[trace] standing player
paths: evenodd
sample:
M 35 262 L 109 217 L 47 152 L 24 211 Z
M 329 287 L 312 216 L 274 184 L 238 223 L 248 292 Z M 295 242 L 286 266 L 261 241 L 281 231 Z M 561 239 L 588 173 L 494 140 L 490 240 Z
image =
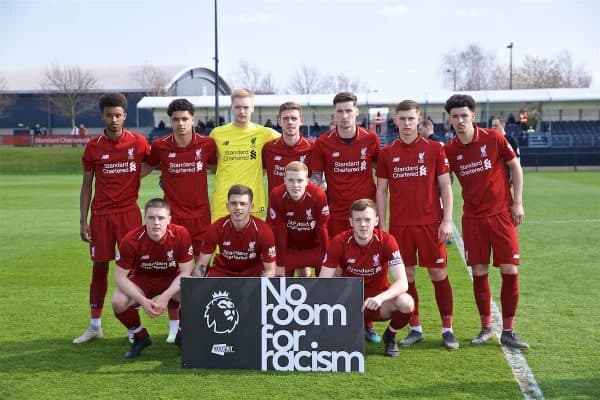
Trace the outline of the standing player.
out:
M 199 255 L 199 250 L 205 233 L 211 220 L 206 168 L 208 164 L 216 164 L 216 147 L 213 139 L 194 133 L 194 105 L 186 99 L 176 99 L 170 103 L 167 110 L 173 131 L 170 135 L 155 140 L 152 145 L 150 155 L 146 162 L 151 168 L 160 165 L 165 200 L 170 204 L 173 223 L 184 226 L 191 234 L 196 260 Z M 178 314 L 178 305 L 171 303 L 169 310 L 170 327 L 167 342 L 173 343 L 179 327 Z
M 315 267 L 319 271 L 328 243 L 327 223 L 329 218 L 329 211 L 325 192 L 319 187 L 309 182 L 307 165 L 299 161 L 292 161 L 284 168 L 284 184 L 278 186 L 271 191 L 269 202 L 269 213 L 267 222 L 272 228 L 276 238 L 277 264 L 277 276 L 293 277 L 296 270 L 300 276 L 311 277 L 310 267 Z
M 462 224 L 465 249 L 466 263 L 472 268 L 474 293 L 482 324 L 482 330 L 472 344 L 483 344 L 493 337 L 491 310 L 491 292 L 488 279 L 488 273 L 491 250 L 493 252 L 493 265 L 500 268 L 502 277 L 501 298 L 503 325 L 501 343 L 512 348 L 529 348 L 528 344 L 519 339 L 513 332 L 513 325 L 519 297 L 518 268 L 520 257 L 516 226 L 523 222 L 525 215 L 522 201 L 523 175 L 518 158 L 500 132 L 479 127 L 474 124 L 476 103 L 472 97 L 467 95 L 453 95 L 446 101 L 445 108 L 457 135 L 445 148 L 451 168 L 456 175 L 462 187 L 462 195 L 464 202 Z M 512 196 L 507 173 L 507 165 L 511 172 L 513 188 Z
M 250 122 L 252 113 L 254 109 L 252 92 L 246 89 L 232 91 L 231 97 L 231 110 L 233 117 L 233 122 L 223 126 L 213 129 L 210 135 L 216 142 L 218 159 L 215 183 L 215 189 L 212 200 L 212 221 L 228 214 L 224 206 L 227 202 L 227 194 L 230 187 L 236 184 L 243 184 L 249 186 L 255 194 L 255 208 L 252 214 L 264 220 L 266 207 L 263 178 L 262 148 L 264 144 L 279 137 L 279 133 L 271 129 Z
M 291 161 L 300 161 L 309 166 L 310 153 L 314 142 L 300 134 L 300 128 L 304 122 L 301 105 L 293 102 L 287 102 L 280 105 L 278 119 L 279 124 L 282 128 L 282 136 L 264 145 L 262 152 L 262 156 L 263 166 L 267 172 L 268 184 L 268 194 L 276 187 L 284 183 L 284 169 Z
M 399 130 L 399 138 L 382 150 L 377 167 L 377 203 L 379 215 L 386 215 L 389 188 L 390 205 L 389 232 L 396 238 L 405 264 L 408 281 L 408 293 L 414 298 L 415 306 L 408 335 L 400 344 L 409 345 L 424 340 L 418 309 L 418 294 L 415 281 L 416 276 L 417 252 L 419 265 L 426 268 L 434 286 L 435 296 L 442 322 L 442 339 L 445 347 L 451 350 L 460 347 L 452 332 L 453 302 L 452 290 L 447 273 L 447 261 L 445 243 L 452 236 L 452 213 L 453 205 L 448 163 L 442 145 L 437 142 L 426 139 L 417 133 L 417 125 L 420 115 L 420 107 L 414 100 L 404 100 L 397 106 L 394 118 Z M 440 205 L 440 191 L 443 207 L 443 213 Z M 382 218 L 380 225 L 384 229 L 385 224 Z
M 429 140 L 443 143 L 445 141 L 434 133 L 434 126 L 432 121 L 428 119 L 423 119 L 418 125 L 418 133 L 425 139 Z
M 364 301 L 363 308 L 365 320 L 374 321 L 391 321 L 383 336 L 385 346 L 383 355 L 394 357 L 400 353 L 395 338 L 396 332 L 404 327 L 410 319 L 414 305 L 413 300 L 407 292 L 407 280 L 402 259 L 396 241 L 389 233 L 376 229 L 379 223 L 375 203 L 369 199 L 361 199 L 353 202 L 350 209 L 352 230 L 341 233 L 332 240 L 328 248 L 319 277 L 334 277 L 337 269 L 342 268 L 342 277 L 355 277 L 364 279 Z M 388 270 L 395 281 L 390 285 L 388 278 Z
M 328 230 L 330 238 L 350 228 L 349 219 L 349 212 L 350 206 L 355 199 L 366 198 L 375 200 L 375 185 L 373 171 L 379 153 L 380 143 L 378 136 L 373 132 L 357 125 L 356 122 L 359 112 L 356 95 L 349 92 L 340 92 L 333 98 L 335 126 L 320 136 L 316 141 L 313 150 L 311 161 L 312 176 L 311 181 L 325 189 L 325 179 L 327 184 L 331 217 L 328 224 Z M 373 323 L 369 321 L 365 327 L 365 338 L 374 343 L 380 343 L 380 338 L 373 328 Z
M 520 157 L 519 145 L 516 139 L 512 136 L 507 134 L 505 130 L 505 122 L 503 117 L 495 115 L 491 117 L 491 128 L 500 131 L 509 143 L 517 157 Z
M 105 126 L 103 133 L 86 144 L 82 158 L 83 168 L 83 178 L 80 195 L 80 235 L 82 240 L 89 243 L 93 264 L 89 298 L 91 313 L 90 326 L 82 335 L 74 339 L 73 343 L 78 344 L 102 337 L 101 318 L 107 287 L 108 265 L 115 257 L 115 247 L 127 232 L 139 226 L 141 222 L 141 215 L 137 202 L 142 165 L 149 152 L 149 147 L 145 138 L 138 133 L 125 130 L 123 125 L 126 118 L 127 102 L 126 97 L 119 93 L 109 93 L 100 97 L 99 104 Z M 94 196 L 92 202 L 92 186 L 95 178 Z M 91 216 L 89 224 L 87 219 L 91 203 Z
M 186 228 L 171 223 L 169 206 L 163 199 L 152 199 L 146 203 L 144 211 L 145 225 L 130 231 L 120 243 L 115 276 L 116 289 L 112 299 L 112 305 L 116 318 L 133 334 L 134 340 L 129 351 L 125 353 L 125 358 L 130 359 L 138 357 L 143 349 L 151 345 L 150 337 L 141 323 L 137 306 L 142 307 L 149 317 L 158 317 L 164 312 L 170 299 L 180 302 L 180 277 L 189 277 L 193 268 L 193 257 L 192 241 Z
M 209 228 L 205 239 L 202 245 L 197 265 L 199 275 L 204 276 L 212 254 L 219 245 L 220 253 L 216 254 L 213 267 L 208 271 L 208 277 L 274 277 L 276 264 L 275 240 L 271 229 L 263 220 L 250 215 L 253 207 L 253 194 L 251 189 L 242 185 L 234 185 L 229 190 L 227 196 L 227 208 L 230 215 L 217 219 Z

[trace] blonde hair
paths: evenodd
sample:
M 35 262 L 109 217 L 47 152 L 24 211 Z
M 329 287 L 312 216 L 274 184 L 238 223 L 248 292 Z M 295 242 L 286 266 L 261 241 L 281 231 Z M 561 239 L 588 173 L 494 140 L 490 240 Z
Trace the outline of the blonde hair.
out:
M 296 172 L 306 172 L 308 175 L 308 167 L 303 163 L 299 161 L 293 161 L 289 163 L 288 163 L 286 167 L 285 168 L 285 172 L 291 171 Z
M 237 89 L 232 91 L 231 96 L 232 103 L 234 99 L 239 98 L 254 98 L 254 94 L 251 90 L 243 88 L 245 89 Z

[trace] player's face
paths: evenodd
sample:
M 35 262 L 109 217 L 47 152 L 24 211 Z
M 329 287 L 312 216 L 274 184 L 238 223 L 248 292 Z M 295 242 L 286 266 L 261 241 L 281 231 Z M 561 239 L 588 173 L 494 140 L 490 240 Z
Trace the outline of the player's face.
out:
M 409 140 L 413 140 L 417 135 L 417 128 L 419 117 L 419 113 L 415 108 L 410 110 L 401 110 L 397 111 L 394 118 L 395 122 L 399 129 L 399 134 L 402 139 Z
M 358 116 L 358 109 L 351 100 L 348 102 L 343 102 L 335 104 L 335 112 L 334 119 L 337 125 L 338 129 L 350 130 L 355 128 L 356 123 L 356 119 Z
M 491 122 L 491 128 L 499 131 L 504 134 L 504 127 L 498 119 L 493 119 Z
M 125 111 L 122 107 L 104 107 L 102 114 L 106 129 L 108 133 L 115 135 L 119 135 L 122 131 L 125 119 L 127 115 Z
M 449 120 L 458 135 L 464 135 L 470 133 L 473 129 L 473 123 L 475 119 L 475 113 L 465 106 L 466 107 L 457 107 L 450 110 Z
M 174 111 L 170 117 L 171 123 L 172 128 L 175 135 L 190 135 L 193 131 L 194 119 L 189 111 Z
M 254 110 L 253 99 L 248 97 L 244 98 L 235 98 L 231 104 L 231 108 L 235 125 L 239 125 L 244 126 L 250 122 L 252 113 Z
M 306 171 L 286 171 L 285 174 L 284 180 L 286 187 L 288 193 L 293 200 L 299 200 L 304 194 L 309 181 Z
M 280 114 L 279 119 L 279 123 L 282 128 L 282 132 L 284 136 L 297 137 L 300 133 L 300 127 L 304 122 L 303 118 L 300 114 L 299 110 L 285 110 Z
M 229 197 L 226 206 L 230 214 L 232 221 L 237 222 L 243 223 L 248 221 L 250 213 L 253 207 L 253 203 L 250 202 L 250 198 L 248 194 L 240 195 L 234 194 Z
M 373 233 L 374 228 L 378 225 L 379 221 L 374 209 L 368 207 L 362 211 L 352 211 L 350 221 L 353 231 L 355 238 L 360 242 L 365 243 L 371 240 Z
M 150 238 L 155 241 L 159 240 L 166 234 L 167 226 L 170 223 L 171 219 L 170 213 L 168 212 L 166 208 L 156 207 L 149 207 L 145 215 L 145 223 L 147 232 Z

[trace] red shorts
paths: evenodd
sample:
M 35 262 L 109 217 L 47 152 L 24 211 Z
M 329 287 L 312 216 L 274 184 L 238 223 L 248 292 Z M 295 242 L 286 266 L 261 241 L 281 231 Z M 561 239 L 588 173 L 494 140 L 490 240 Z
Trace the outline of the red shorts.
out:
M 264 270 L 262 266 L 260 267 L 248 269 L 240 271 L 234 271 L 228 270 L 218 267 L 212 266 L 214 267 L 209 268 L 207 276 L 210 277 L 261 277 Z
M 165 275 L 154 276 L 142 274 L 136 275 L 129 275 L 129 280 L 139 287 L 147 298 L 151 299 L 163 293 L 170 286 L 173 281 L 174 277 L 164 276 Z
M 488 265 L 490 261 L 490 251 L 493 251 L 493 265 L 498 267 L 502 264 L 520 265 L 520 257 L 517 230 L 510 211 L 509 211 L 487 217 L 476 217 L 478 218 L 466 217 L 462 218 L 463 237 L 466 261 L 468 266 L 479 265 Z
M 319 246 L 314 248 L 304 249 L 298 249 L 288 248 L 284 265 L 285 267 L 287 277 L 293 277 L 294 275 L 295 269 L 300 268 L 309 267 L 320 268 L 325 254 Z
M 398 244 L 405 266 L 409 267 L 418 265 L 428 268 L 445 268 L 447 265 L 446 246 L 438 238 L 439 223 L 427 225 L 416 225 L 390 226 L 389 232 L 394 236 Z M 417 252 L 418 254 L 418 264 L 417 261 Z
M 142 220 L 141 213 L 138 207 L 123 212 L 103 215 L 92 215 L 90 219 L 90 230 L 92 241 L 90 244 L 90 251 L 91 259 L 96 262 L 107 262 L 115 259 L 115 246 L 119 244 L 123 237 L 130 231 L 140 226 Z
M 175 224 L 183 226 L 189 231 L 192 241 L 194 252 L 194 256 L 199 256 L 202 243 L 205 235 L 210 225 L 210 215 L 203 218 L 189 219 L 179 219 L 173 216 L 171 222 Z
M 353 228 L 350 224 L 349 218 L 335 218 L 331 217 L 328 222 L 328 232 L 329 238 L 333 238 L 338 234 Z

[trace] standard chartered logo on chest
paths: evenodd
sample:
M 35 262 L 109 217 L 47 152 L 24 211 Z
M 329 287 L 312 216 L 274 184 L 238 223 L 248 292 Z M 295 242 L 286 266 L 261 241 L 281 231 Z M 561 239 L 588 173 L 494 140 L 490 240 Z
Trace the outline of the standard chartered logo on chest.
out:
M 261 370 L 294 371 L 351 371 L 352 360 L 358 363 L 358 370 L 364 373 L 364 357 L 361 352 L 331 351 L 319 348 L 318 336 L 307 335 L 307 329 L 289 329 L 290 325 L 304 327 L 325 325 L 326 326 L 347 326 L 347 311 L 345 306 L 341 304 L 307 304 L 307 291 L 302 285 L 296 284 L 286 285 L 285 278 L 278 279 L 279 286 L 273 285 L 268 278 L 261 278 L 261 342 L 262 356 Z

